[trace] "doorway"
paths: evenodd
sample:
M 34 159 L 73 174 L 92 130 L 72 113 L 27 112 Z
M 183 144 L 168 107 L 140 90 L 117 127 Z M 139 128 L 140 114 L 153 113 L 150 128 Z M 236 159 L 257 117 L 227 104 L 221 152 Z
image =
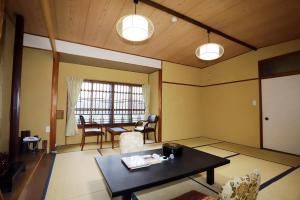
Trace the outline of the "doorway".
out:
M 286 76 L 263 79 L 261 81 L 262 115 L 262 130 L 263 134 L 262 138 L 263 144 L 263 148 L 289 153 L 293 154 L 300 155 L 300 74 L 295 75 Z

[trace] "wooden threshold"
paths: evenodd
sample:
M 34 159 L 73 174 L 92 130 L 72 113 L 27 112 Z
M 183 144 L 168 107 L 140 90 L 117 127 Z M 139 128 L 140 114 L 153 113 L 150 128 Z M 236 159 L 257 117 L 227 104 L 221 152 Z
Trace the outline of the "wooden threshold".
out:
M 13 192 L 3 194 L 5 200 L 16 200 L 14 199 L 23 200 L 35 200 L 44 199 L 47 189 L 55 158 L 55 154 L 46 154 L 46 150 L 41 150 L 35 154 L 30 153 L 20 156 L 19 160 L 24 162 L 26 166 L 26 170 L 20 173 L 16 179 L 13 186 Z
M 41 199 L 45 199 L 45 197 L 50 179 L 51 174 L 56 154 L 45 154 L 39 163 L 31 178 L 28 183 L 24 188 L 18 199 L 19 200 L 25 200 L 32 199 L 30 200 Z

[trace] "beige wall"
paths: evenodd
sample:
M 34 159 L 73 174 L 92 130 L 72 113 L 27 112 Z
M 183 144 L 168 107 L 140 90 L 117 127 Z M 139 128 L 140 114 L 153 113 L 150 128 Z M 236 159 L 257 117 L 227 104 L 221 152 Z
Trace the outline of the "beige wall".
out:
M 207 137 L 235 143 L 258 147 L 259 145 L 259 107 L 258 103 L 259 99 L 258 92 L 259 87 L 257 79 L 252 81 L 242 82 L 232 84 L 228 84 L 202 88 L 203 101 L 203 108 L 202 112 L 204 116 L 202 120 L 203 127 L 202 131 L 202 135 Z M 257 102 L 256 106 L 251 105 L 253 100 Z
M 21 87 L 20 110 L 20 130 L 30 130 L 33 135 L 38 135 L 44 140 L 48 140 L 50 134 L 45 132 L 45 128 L 50 125 L 51 86 L 52 78 L 52 53 L 48 51 L 39 50 L 30 48 L 23 48 L 23 59 L 22 72 Z
M 149 73 L 149 77 L 150 93 L 150 106 L 149 110 L 151 114 L 154 114 L 159 115 L 159 81 L 159 73 L 158 71 L 150 74 Z
M 204 87 L 199 87 L 179 85 L 163 83 L 162 105 L 163 113 L 162 140 L 167 141 L 202 136 L 219 139 L 231 142 L 259 147 L 259 117 L 258 80 L 216 86 Z M 265 48 L 236 57 L 204 69 L 199 69 L 182 65 L 167 62 L 163 62 L 163 81 L 189 84 L 202 85 L 254 78 L 258 78 L 257 63 L 259 60 L 295 51 L 300 49 L 300 40 L 297 40 Z M 24 48 L 22 81 L 21 108 L 21 116 L 20 129 L 30 129 L 34 132 L 39 134 L 44 138 L 49 138 L 45 133 L 45 126 L 49 125 L 50 107 L 50 100 L 52 57 L 50 52 Z M 89 79 L 146 84 L 149 77 L 149 83 L 152 87 L 150 110 L 155 113 L 158 109 L 158 100 L 154 96 L 159 93 L 155 89 L 158 82 L 158 74 L 157 72 L 150 75 L 109 69 L 65 63 L 60 63 L 59 79 L 58 110 L 64 110 L 66 116 L 67 92 L 65 78 L 68 76 L 76 76 Z M 64 130 L 66 121 L 64 116 L 64 120 L 57 120 L 57 145 L 61 145 L 65 144 Z M 79 143 L 81 135 L 68 139 L 68 143 Z M 256 106 L 251 105 L 253 100 L 257 102 Z
M 163 69 L 162 80 L 168 82 L 182 83 L 185 84 L 199 85 L 204 82 L 204 78 L 205 77 L 201 76 L 201 69 L 184 65 L 167 62 L 163 62 Z
M 254 81 L 241 82 L 218 86 L 206 87 L 204 90 L 204 103 L 205 107 L 204 114 L 205 117 L 203 122 L 205 126 L 202 133 L 205 136 L 226 141 L 250 146 L 259 147 L 260 143 L 260 132 L 259 128 L 260 124 L 259 115 L 259 87 L 258 80 L 252 80 Z M 260 49 L 228 60 L 204 69 L 203 68 L 201 76 L 206 77 L 206 79 L 203 83 L 204 85 L 218 83 L 240 80 L 254 78 L 258 78 L 258 61 L 261 60 L 295 51 L 300 50 L 300 39 Z M 251 105 L 253 100 L 257 102 L 256 106 Z
M 163 140 L 179 139 L 193 137 L 204 136 L 235 143 L 258 147 L 260 143 L 259 98 L 259 87 L 258 80 L 242 82 L 206 87 L 200 87 L 178 85 L 163 83 Z M 256 78 L 258 78 L 258 61 L 264 59 L 300 50 L 300 39 L 260 49 L 228 60 L 203 69 L 199 69 L 187 66 L 165 62 L 163 64 L 163 81 L 170 82 L 199 85 L 203 86 L 211 84 Z M 251 105 L 254 100 L 256 102 L 256 106 Z M 200 94 L 196 95 L 197 91 Z
M 65 115 L 63 120 L 57 120 L 57 139 L 56 141 L 57 145 L 65 145 L 65 136 L 66 114 L 67 96 L 67 92 L 66 77 L 70 76 L 74 76 L 79 77 L 86 79 L 107 81 L 118 82 L 130 83 L 143 84 L 148 83 L 148 74 L 138 73 L 111 69 L 96 67 L 81 65 L 66 63 L 61 62 L 59 68 L 58 96 L 58 110 L 64 110 L 64 115 Z M 67 144 L 80 143 L 81 139 L 81 133 L 79 135 L 71 137 L 67 137 Z M 87 138 L 87 142 L 96 141 L 96 137 Z
M 248 53 L 242 55 L 228 60 L 203 69 L 201 71 L 204 82 L 201 84 L 209 84 L 225 82 L 247 79 L 252 78 L 258 78 L 258 61 L 261 60 L 292 52 L 296 51 L 300 49 L 300 39 L 284 43 L 259 49 L 256 51 L 252 51 Z
M 202 128 L 202 111 L 203 107 L 201 102 L 202 100 L 202 88 L 198 87 L 179 85 L 175 84 L 163 83 L 162 88 L 162 113 L 163 117 L 162 122 L 162 140 L 164 141 L 177 140 L 181 139 L 197 137 L 201 136 Z M 199 69 L 177 64 L 167 62 L 163 62 L 163 69 L 162 80 L 167 82 L 171 82 L 187 84 L 193 84 L 198 85 L 201 80 L 200 74 L 201 70 Z
M 5 28 L 3 37 L 0 46 L 0 152 L 8 151 L 9 142 L 10 122 L 10 108 L 11 94 L 12 72 L 13 57 L 14 37 L 14 25 L 7 17 L 6 23 L 4 27 Z
M 167 84 L 163 84 L 162 90 L 163 92 L 162 110 L 163 116 L 162 125 L 162 140 L 165 141 L 176 140 L 197 137 L 201 136 L 202 124 L 202 111 L 203 107 L 201 101 L 201 88 L 197 87 L 184 86 L 180 85 Z
M 150 109 L 149 107 L 150 114 L 155 114 L 159 116 L 159 73 L 158 71 L 150 74 L 149 73 L 149 77 L 150 93 Z M 149 139 L 154 140 L 154 134 L 149 133 Z M 158 133 L 158 125 L 157 128 L 157 132 L 155 133 Z M 158 140 L 158 135 L 157 138 Z

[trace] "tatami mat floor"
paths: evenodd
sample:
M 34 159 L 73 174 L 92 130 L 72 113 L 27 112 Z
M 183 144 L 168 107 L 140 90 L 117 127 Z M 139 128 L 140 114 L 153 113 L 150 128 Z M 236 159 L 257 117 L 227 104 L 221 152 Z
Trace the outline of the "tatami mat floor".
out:
M 225 142 L 214 144 L 211 146 L 218 148 L 243 154 L 246 155 L 262 159 L 290 166 L 296 167 L 300 165 L 300 157 L 272 151 L 267 150 L 263 150 L 256 148 L 242 145 Z
M 206 184 L 206 174 L 204 173 L 191 177 L 179 180 L 171 183 L 141 191 L 136 193 L 138 200 L 159 199 L 161 200 L 173 198 L 191 190 L 196 190 L 215 197 L 220 190 L 222 184 L 233 177 L 243 175 L 257 169 L 261 172 L 263 188 L 260 192 L 258 198 L 260 200 L 274 200 L 279 199 L 300 200 L 300 168 L 296 168 L 298 161 L 300 165 L 300 157 L 252 148 L 202 137 L 198 138 L 176 141 L 174 142 L 195 148 L 198 150 L 230 159 L 231 163 L 228 165 L 220 167 L 215 170 L 215 183 L 212 187 Z M 65 200 L 69 199 L 76 200 L 94 200 L 98 199 L 105 200 L 110 198 L 106 190 L 103 178 L 98 168 L 94 159 L 97 156 L 105 156 L 115 154 L 119 154 L 119 148 L 111 149 L 110 143 L 105 143 L 104 148 L 99 151 L 99 145 L 93 144 L 89 144 L 85 146 L 84 151 L 80 151 L 80 146 L 76 145 L 60 149 L 60 154 L 57 154 L 46 195 L 46 200 Z M 161 143 L 154 144 L 146 144 L 144 149 L 152 149 L 161 148 Z

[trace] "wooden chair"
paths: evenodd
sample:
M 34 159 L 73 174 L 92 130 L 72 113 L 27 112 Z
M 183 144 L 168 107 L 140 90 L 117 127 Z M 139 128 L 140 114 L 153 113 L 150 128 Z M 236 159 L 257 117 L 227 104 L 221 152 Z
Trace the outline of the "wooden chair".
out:
M 83 116 L 81 114 L 80 116 L 80 120 L 82 127 L 82 134 L 81 147 L 81 151 L 82 151 L 85 144 L 85 137 L 96 136 L 97 136 L 97 144 L 99 144 L 99 136 L 101 137 L 100 146 L 100 148 L 102 148 L 102 144 L 104 132 L 102 131 L 102 127 L 98 126 L 97 128 L 87 127 L 87 125 Z
M 147 135 L 151 132 L 155 133 L 154 134 L 155 143 L 157 142 L 156 135 L 156 129 L 158 120 L 158 116 L 156 115 L 149 115 L 148 119 L 147 120 L 144 124 L 144 121 L 139 121 L 136 123 L 134 131 L 137 131 L 143 133 L 144 144 L 145 144 L 146 138 L 146 136 L 148 140 L 149 139 L 149 135 Z

